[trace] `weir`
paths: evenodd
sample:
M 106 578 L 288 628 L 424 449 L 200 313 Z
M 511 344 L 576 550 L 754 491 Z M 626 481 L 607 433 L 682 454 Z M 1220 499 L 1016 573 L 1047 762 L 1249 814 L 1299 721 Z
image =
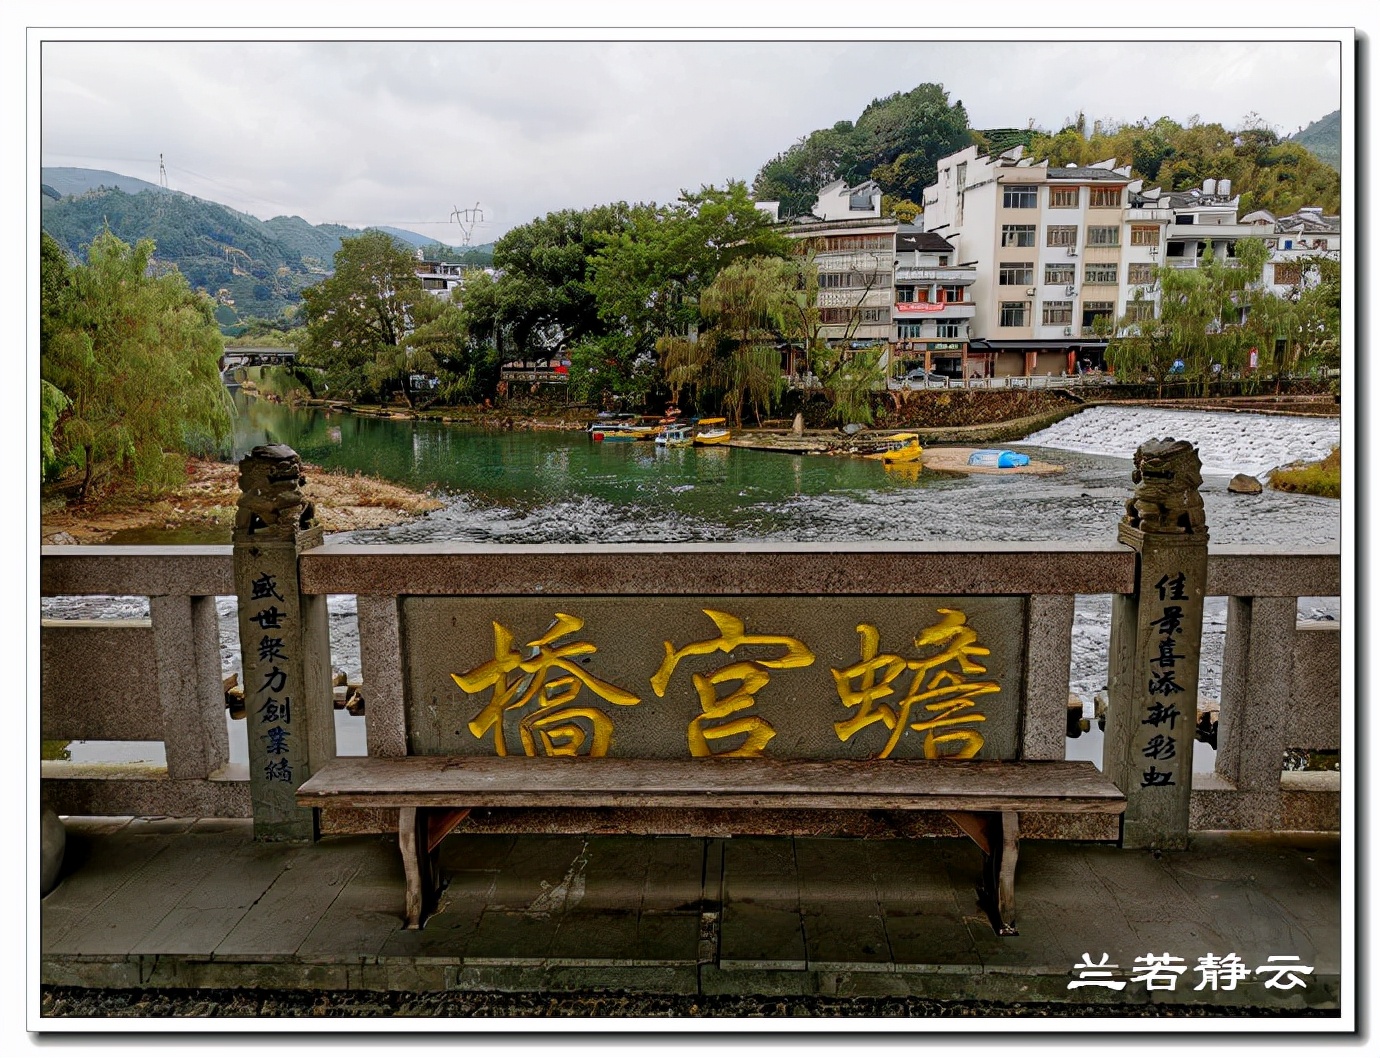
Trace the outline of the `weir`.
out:
M 1146 437 L 1185 435 L 1195 438 L 1205 474 L 1233 475 L 1243 473 L 1258 477 L 1284 464 L 1304 460 L 1321 460 L 1340 444 L 1340 420 L 1256 414 L 1248 412 L 1215 412 L 1122 406 L 1090 408 L 1025 438 L 1021 444 L 1130 459 Z

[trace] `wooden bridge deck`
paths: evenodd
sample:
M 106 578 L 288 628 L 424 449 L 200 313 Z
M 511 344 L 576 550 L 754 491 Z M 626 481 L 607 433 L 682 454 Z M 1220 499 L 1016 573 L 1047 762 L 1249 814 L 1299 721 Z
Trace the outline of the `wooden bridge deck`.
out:
M 1026 841 L 1021 848 L 1019 937 L 997 938 L 972 897 L 978 852 L 960 840 L 864 841 L 853 839 L 454 835 L 442 847 L 449 883 L 439 911 L 421 932 L 402 930 L 403 874 L 393 837 L 328 837 L 313 845 L 254 843 L 248 820 L 72 818 L 64 880 L 41 904 L 42 983 L 108 988 L 251 987 L 428 991 L 446 989 L 560 990 L 614 988 L 663 993 L 895 995 L 1022 1001 L 1209 1004 L 1220 1014 L 1242 1006 L 1336 1008 L 1341 992 L 1341 854 L 1336 835 L 1194 835 L 1190 850 L 1161 855 L 1072 842 Z M 1133 972 L 1136 957 L 1168 952 L 1189 966 L 1175 990 L 1068 988 L 1085 951 Z M 1228 990 L 1195 989 L 1197 960 L 1234 951 L 1252 970 L 1272 956 L 1295 955 L 1314 968 L 1305 988 L 1267 989 L 1255 978 Z

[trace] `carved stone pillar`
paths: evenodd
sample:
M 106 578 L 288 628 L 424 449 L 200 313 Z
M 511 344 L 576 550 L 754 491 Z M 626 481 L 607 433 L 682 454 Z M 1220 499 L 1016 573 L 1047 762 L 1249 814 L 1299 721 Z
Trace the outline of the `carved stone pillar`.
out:
M 237 594 L 248 743 L 251 796 L 256 840 L 312 840 L 316 837 L 315 812 L 295 805 L 296 788 L 310 776 L 314 765 L 335 756 L 334 723 L 325 596 L 303 596 L 299 589 L 298 554 L 323 542 L 323 532 L 300 488 L 305 482 L 298 454 L 286 445 L 257 446 L 240 464 L 240 495 L 233 534 L 234 571 Z
M 1187 842 L 1208 538 L 1199 486 L 1202 482 L 1198 452 L 1189 442 L 1166 439 L 1147 442 L 1136 451 L 1132 479 L 1137 487 L 1119 527 L 1118 540 L 1137 551 L 1135 592 L 1114 597 L 1109 666 L 1108 710 L 1103 770 L 1128 797 L 1121 836 L 1124 848 L 1184 848 Z

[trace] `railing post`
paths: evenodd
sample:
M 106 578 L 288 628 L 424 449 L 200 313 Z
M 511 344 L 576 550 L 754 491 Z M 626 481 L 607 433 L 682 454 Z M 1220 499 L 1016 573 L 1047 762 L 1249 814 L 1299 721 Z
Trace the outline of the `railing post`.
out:
M 151 596 L 149 600 L 157 665 L 158 683 L 168 775 L 173 779 L 205 778 L 225 766 L 229 759 L 229 743 L 220 666 L 218 621 L 214 596 Z
M 312 840 L 317 836 L 314 810 L 296 807 L 296 788 L 311 775 L 312 766 L 335 753 L 333 708 L 324 596 L 303 596 L 299 590 L 299 552 L 321 545 L 324 533 L 299 488 L 305 483 L 298 454 L 285 445 L 258 446 L 240 462 L 240 495 L 233 534 L 234 572 L 238 605 L 254 831 L 258 840 Z
M 1206 582 L 1208 536 L 1200 494 L 1201 463 L 1196 449 L 1189 442 L 1166 439 L 1147 442 L 1136 450 L 1132 480 L 1138 485 L 1118 529 L 1118 540 L 1137 551 L 1135 592 L 1114 597 L 1109 668 L 1109 699 L 1103 770 L 1128 797 L 1121 834 L 1124 848 L 1185 848 L 1192 788 L 1192 756 L 1196 719 L 1203 605 Z
M 1299 708 L 1290 691 L 1294 682 L 1294 643 L 1297 621 L 1297 598 L 1229 597 L 1215 772 L 1243 795 L 1241 809 L 1252 829 L 1278 829 L 1281 823 L 1280 782 L 1291 717 Z

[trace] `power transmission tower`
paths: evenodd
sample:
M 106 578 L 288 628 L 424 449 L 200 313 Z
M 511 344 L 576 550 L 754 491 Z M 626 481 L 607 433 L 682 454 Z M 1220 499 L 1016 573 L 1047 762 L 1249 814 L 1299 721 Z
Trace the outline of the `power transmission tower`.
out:
M 160 151 L 160 166 L 159 183 L 160 191 L 155 210 L 155 222 L 163 220 L 165 211 L 165 199 L 169 192 L 167 176 L 163 153 Z
M 462 235 L 462 246 L 467 248 L 470 244 L 471 239 L 475 226 L 484 220 L 483 213 L 477 201 L 475 207 L 471 209 L 460 210 L 457 206 L 453 211 L 450 219 L 459 225 Z

